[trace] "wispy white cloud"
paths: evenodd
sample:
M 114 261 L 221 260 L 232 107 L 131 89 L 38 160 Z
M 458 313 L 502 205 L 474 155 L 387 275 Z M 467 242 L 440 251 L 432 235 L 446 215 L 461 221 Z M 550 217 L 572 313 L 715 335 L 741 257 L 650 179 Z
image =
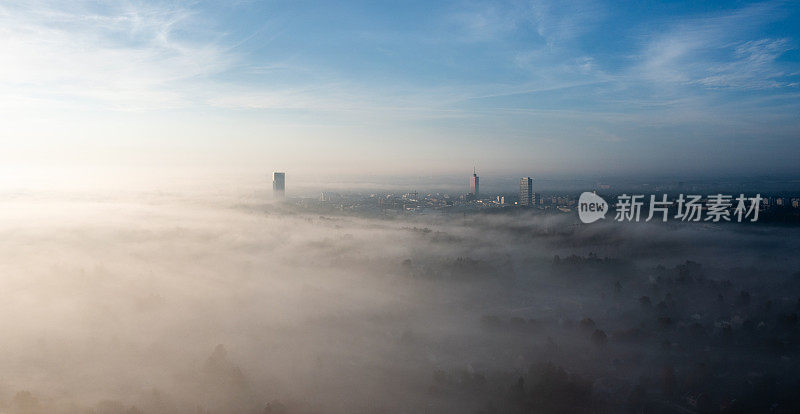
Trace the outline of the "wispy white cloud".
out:
M 196 108 L 200 107 L 242 110 L 302 110 L 332 112 L 367 113 L 407 117 L 412 111 L 428 117 L 438 113 L 442 106 L 465 95 L 410 87 L 402 91 L 389 85 L 366 85 L 331 73 L 324 67 L 309 68 L 297 63 L 256 59 L 237 47 L 252 37 L 225 42 L 225 31 L 215 29 L 202 15 L 191 8 L 177 5 L 165 6 L 123 2 L 100 8 L 93 2 L 62 3 L 45 1 L 32 3 L 14 2 L 0 6 L 0 107 L 15 110 L 103 109 L 133 111 Z M 303 81 L 283 83 L 271 79 L 278 74 L 299 74 Z M 244 74 L 245 80 L 236 78 Z
M 680 83 L 712 88 L 761 89 L 797 85 L 793 82 L 782 78 L 787 74 L 776 61 L 779 56 L 795 47 L 790 39 L 784 38 L 754 37 L 768 23 L 780 18 L 781 10 L 777 3 L 760 3 L 722 14 L 683 19 L 661 31 L 656 30 L 648 36 L 639 60 L 630 75 L 659 83 Z
M 709 87 L 727 87 L 741 89 L 763 89 L 798 86 L 797 81 L 784 79 L 787 73 L 776 63 L 776 59 L 785 53 L 795 48 L 789 39 L 784 38 L 778 39 L 765 38 L 737 44 L 733 49 L 734 60 L 715 66 L 709 66 L 708 71 L 709 75 L 695 81 L 699 84 Z
M 540 37 L 543 46 L 550 47 L 563 46 L 563 43 L 581 36 L 592 30 L 606 15 L 601 3 L 578 0 L 559 2 L 536 0 L 525 2 L 477 2 L 460 5 L 458 10 L 452 12 L 444 21 L 462 29 L 456 33 L 463 39 L 473 41 L 500 40 L 518 31 L 532 31 Z
M 111 4 L 108 10 L 93 10 L 88 3 L 76 2 L 64 3 L 36 2 L 31 4 L 13 3 L 0 6 L 0 86 L 5 96 L 3 106 L 13 106 L 17 103 L 7 100 L 16 95 L 24 95 L 67 105 L 108 106 L 124 109 L 158 109 L 186 105 L 188 84 L 194 79 L 205 78 L 224 71 L 237 59 L 213 42 L 190 42 L 175 35 L 176 30 L 192 23 L 193 13 L 187 9 L 151 6 L 144 7 L 128 3 Z

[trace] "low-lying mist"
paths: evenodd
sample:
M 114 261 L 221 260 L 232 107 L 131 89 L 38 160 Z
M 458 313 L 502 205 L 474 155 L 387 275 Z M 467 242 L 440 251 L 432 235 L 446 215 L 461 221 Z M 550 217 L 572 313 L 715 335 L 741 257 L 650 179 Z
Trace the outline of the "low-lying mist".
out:
M 14 413 L 323 413 L 618 412 L 626 409 L 665 412 L 759 410 L 791 410 L 797 407 L 798 337 L 797 317 L 800 282 L 796 229 L 741 224 L 724 226 L 599 223 L 577 226 L 572 216 L 524 214 L 445 216 L 375 219 L 306 213 L 285 205 L 262 203 L 252 196 L 145 193 L 122 197 L 29 193 L 5 196 L 0 213 L 0 277 L 4 299 L 0 303 L 0 411 Z

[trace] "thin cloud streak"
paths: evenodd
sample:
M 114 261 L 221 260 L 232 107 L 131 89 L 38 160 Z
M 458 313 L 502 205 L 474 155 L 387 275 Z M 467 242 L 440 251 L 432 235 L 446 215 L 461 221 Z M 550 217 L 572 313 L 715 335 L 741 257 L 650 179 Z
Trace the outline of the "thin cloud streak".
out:
M 795 47 L 789 39 L 753 38 L 760 27 L 780 18 L 781 10 L 776 3 L 760 3 L 731 12 L 689 19 L 675 24 L 662 34 L 654 34 L 644 46 L 640 57 L 641 63 L 633 68 L 632 75 L 641 74 L 643 79 L 660 83 L 668 82 L 697 85 L 710 88 L 761 89 L 796 86 L 796 82 L 787 82 L 780 79 L 787 73 L 776 63 L 776 58 Z

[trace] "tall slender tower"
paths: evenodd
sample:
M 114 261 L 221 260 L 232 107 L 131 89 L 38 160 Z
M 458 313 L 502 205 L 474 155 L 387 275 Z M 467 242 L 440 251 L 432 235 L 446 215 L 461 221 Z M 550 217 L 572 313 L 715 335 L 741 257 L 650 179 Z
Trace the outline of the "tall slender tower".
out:
M 284 199 L 285 197 L 285 172 L 274 172 L 273 177 L 273 198 L 277 200 Z
M 535 196 L 533 192 L 532 183 L 532 179 L 529 177 L 524 177 L 520 179 L 519 196 L 519 204 L 525 206 L 533 206 L 535 202 Z
M 477 176 L 475 167 L 473 167 L 473 174 L 471 178 L 470 179 L 470 187 L 469 194 L 475 198 L 479 197 L 479 177 Z

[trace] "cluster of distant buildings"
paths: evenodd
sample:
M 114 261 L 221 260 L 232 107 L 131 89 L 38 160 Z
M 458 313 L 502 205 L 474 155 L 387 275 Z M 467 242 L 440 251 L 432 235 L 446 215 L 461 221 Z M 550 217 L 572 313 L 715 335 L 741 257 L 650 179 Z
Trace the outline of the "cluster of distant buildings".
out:
M 531 177 L 522 177 L 519 182 L 519 196 L 518 200 L 515 204 L 523 206 L 531 206 L 535 205 L 536 199 L 533 189 L 533 181 Z M 285 172 L 273 172 L 273 198 L 277 200 L 283 200 L 286 196 L 286 177 Z M 473 173 L 469 181 L 469 192 L 467 195 L 467 201 L 475 201 L 480 202 L 480 179 L 475 168 L 473 168 Z M 499 194 L 494 201 L 495 204 L 506 205 L 505 196 Z M 319 200 L 322 202 L 330 201 L 332 198 L 329 194 L 323 193 Z M 416 191 L 413 195 L 414 200 L 419 197 Z
M 488 209 L 509 208 L 535 208 L 544 212 L 568 213 L 575 210 L 578 193 L 562 193 L 544 192 L 538 195 L 534 191 L 533 178 L 521 176 L 516 201 L 513 193 L 497 194 L 486 196 L 481 193 L 480 180 L 475 167 L 469 179 L 467 194 L 437 193 L 422 194 L 415 191 L 401 194 L 395 193 L 375 193 L 371 194 L 323 192 L 318 198 L 293 198 L 298 206 L 307 209 L 335 210 L 374 214 L 412 213 L 417 214 L 440 213 L 457 213 Z M 764 195 L 762 202 L 761 211 L 782 211 L 789 216 L 788 221 L 800 220 L 800 197 L 776 195 Z M 273 199 L 282 200 L 286 198 L 286 172 L 273 172 Z M 596 187 L 604 191 L 604 195 L 613 198 L 615 192 L 610 186 L 597 183 Z M 677 188 L 686 191 L 700 190 L 700 188 L 689 188 L 680 182 Z
M 533 188 L 533 179 L 529 177 L 520 177 L 518 199 L 514 202 L 513 197 L 507 202 L 508 194 L 502 194 L 490 197 L 482 196 L 480 188 L 480 178 L 477 174 L 477 170 L 473 167 L 473 173 L 469 180 L 469 189 L 467 193 L 458 195 L 439 193 L 420 194 L 415 191 L 403 194 L 370 194 L 366 196 L 362 194 L 343 194 L 328 192 L 323 192 L 317 200 L 311 199 L 298 199 L 299 205 L 307 207 L 315 206 L 320 207 L 354 211 L 405 212 L 454 212 L 513 206 L 532 207 L 536 205 L 537 200 Z M 272 177 L 273 193 L 273 199 L 283 201 L 286 197 L 286 172 L 274 172 Z M 545 206 L 549 206 L 550 199 L 546 200 Z M 559 196 L 558 201 L 563 201 Z M 557 199 L 553 198 L 553 204 Z
M 800 207 L 800 197 L 787 197 L 777 196 L 769 197 L 770 196 L 762 198 L 762 206 L 768 208 L 773 206 L 778 207 L 791 207 L 796 209 Z
M 525 206 L 534 206 L 536 198 L 533 189 L 533 181 L 531 177 L 522 177 L 519 182 L 519 192 L 518 205 Z M 479 183 L 480 179 L 474 167 L 473 172 L 469 182 L 469 195 L 472 200 L 480 200 Z M 505 196 L 498 195 L 495 201 L 501 204 L 505 204 Z

